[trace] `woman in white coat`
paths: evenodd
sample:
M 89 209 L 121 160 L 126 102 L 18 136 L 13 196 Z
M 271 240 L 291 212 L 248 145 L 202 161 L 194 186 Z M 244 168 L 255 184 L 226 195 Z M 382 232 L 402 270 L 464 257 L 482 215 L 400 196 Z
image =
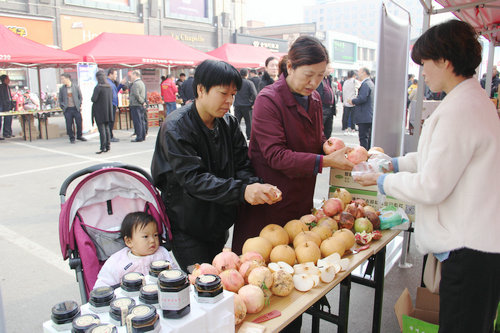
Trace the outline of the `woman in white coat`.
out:
M 392 160 L 394 173 L 373 173 L 357 178 L 358 183 L 365 185 L 377 184 L 380 192 L 416 204 L 416 218 L 415 229 L 417 250 L 422 253 L 433 253 L 442 263 L 442 273 L 440 285 L 440 296 L 439 333 L 493 332 L 493 322 L 500 297 L 500 219 L 497 212 L 500 198 L 500 121 L 494 106 L 474 75 L 481 60 L 481 48 L 474 30 L 469 24 L 454 19 L 428 29 L 416 42 L 412 51 L 412 58 L 415 63 L 422 65 L 425 82 L 433 92 L 445 91 L 447 95 L 435 111 L 424 123 L 417 151 Z

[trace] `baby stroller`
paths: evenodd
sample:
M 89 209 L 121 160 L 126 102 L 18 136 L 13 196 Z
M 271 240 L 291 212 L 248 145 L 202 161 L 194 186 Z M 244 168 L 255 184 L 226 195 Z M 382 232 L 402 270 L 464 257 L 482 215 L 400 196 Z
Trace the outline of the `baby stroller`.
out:
M 87 302 L 89 293 L 92 289 L 97 279 L 98 272 L 109 256 L 125 246 L 124 242 L 119 236 L 120 227 L 124 217 L 130 212 L 141 211 L 151 214 L 158 222 L 158 230 L 163 239 L 168 241 L 172 239 L 169 221 L 165 213 L 163 202 L 148 173 L 138 167 L 117 163 L 111 163 L 92 166 L 74 173 L 65 180 L 60 189 L 61 209 L 59 220 L 59 233 L 61 249 L 64 260 L 69 259 L 70 269 L 75 269 L 81 296 L 82 304 Z M 71 182 L 85 175 L 87 176 L 77 184 L 70 196 L 66 200 L 66 192 Z

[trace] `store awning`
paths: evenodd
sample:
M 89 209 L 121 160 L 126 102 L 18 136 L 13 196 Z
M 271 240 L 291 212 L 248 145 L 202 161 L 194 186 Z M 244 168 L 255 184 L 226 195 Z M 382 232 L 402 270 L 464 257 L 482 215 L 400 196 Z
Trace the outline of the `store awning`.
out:
M 280 56 L 265 48 L 259 47 L 255 47 L 251 45 L 226 43 L 220 47 L 206 53 L 225 61 L 237 68 L 260 68 L 265 66 L 265 61 L 268 57 L 273 56 L 280 58 Z
M 431 14 L 437 14 L 445 12 L 452 12 L 457 18 L 470 24 L 482 35 L 486 38 L 491 41 L 493 40 L 497 45 L 500 44 L 500 35 L 499 31 L 500 19 L 500 0 L 437 0 L 435 1 L 444 7 L 441 9 L 433 9 Z
M 69 52 L 82 56 L 84 61 L 89 62 L 94 62 L 103 67 L 117 66 L 132 67 L 157 67 L 180 66 L 194 66 L 207 59 L 216 59 L 169 36 L 163 36 L 141 35 L 110 33 L 105 32 L 90 41 L 67 50 Z
M 68 65 L 73 65 L 82 60 L 81 57 L 61 50 L 46 46 L 18 35 L 11 31 L 3 25 L 0 25 L 0 67 L 4 68 L 11 67 L 64 67 Z

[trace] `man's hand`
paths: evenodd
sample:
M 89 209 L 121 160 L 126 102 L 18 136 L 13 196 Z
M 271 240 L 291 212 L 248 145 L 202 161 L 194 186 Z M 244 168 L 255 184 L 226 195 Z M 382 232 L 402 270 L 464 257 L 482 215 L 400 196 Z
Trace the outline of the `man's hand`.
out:
M 340 169 L 345 170 L 351 170 L 354 166 L 354 164 L 348 160 L 347 161 L 346 154 L 353 148 L 345 147 L 343 148 L 338 150 L 330 154 L 323 157 L 323 166 L 326 167 L 331 167 Z
M 268 184 L 253 183 L 253 184 L 247 185 L 244 196 L 245 200 L 252 205 L 257 205 L 266 203 L 270 205 L 282 200 L 282 194 L 280 190 L 275 186 Z
M 368 173 L 361 175 L 353 178 L 354 180 L 355 181 L 361 185 L 365 186 L 376 185 L 379 177 L 383 173 Z

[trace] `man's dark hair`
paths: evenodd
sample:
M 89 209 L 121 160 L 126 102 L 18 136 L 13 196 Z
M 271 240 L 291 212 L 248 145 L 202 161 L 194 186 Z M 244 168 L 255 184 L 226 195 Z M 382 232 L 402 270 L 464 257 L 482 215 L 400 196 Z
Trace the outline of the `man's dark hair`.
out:
M 416 41 L 412 50 L 411 57 L 416 64 L 422 65 L 422 60 L 432 60 L 436 61 L 441 59 L 450 61 L 453 67 L 453 72 L 458 76 L 462 76 L 468 78 L 473 76 L 477 68 L 481 62 L 481 55 L 482 47 L 478 40 L 478 36 L 475 30 L 470 24 L 456 20 L 449 20 L 449 21 L 439 24 L 430 28 L 422 35 Z
M 348 76 L 346 77 L 351 78 L 355 76 L 355 71 L 353 70 L 349 70 L 348 72 Z
M 147 226 L 150 223 L 157 223 L 153 216 L 147 213 L 143 212 L 133 212 L 126 215 L 122 223 L 120 231 L 120 237 L 124 239 L 126 237 L 131 238 L 134 231 L 136 229 L 140 230 Z
M 62 73 L 61 76 L 71 80 L 71 75 L 68 73 Z
M 107 74 L 108 76 L 113 74 L 118 70 L 114 68 L 109 68 L 107 72 Z
M 246 69 L 241 69 L 240 72 L 241 77 L 246 77 L 248 74 L 248 70 Z
M 3 84 L 5 81 L 8 77 L 8 75 L 4 74 L 0 76 L 0 80 Z
M 362 67 L 361 70 L 363 70 L 366 74 L 366 75 L 370 76 L 370 70 L 368 68 L 364 67 Z
M 257 75 L 257 71 L 255 69 L 251 69 L 249 72 L 253 74 Z
M 211 60 L 204 60 L 196 69 L 193 82 L 193 89 L 195 98 L 198 98 L 197 86 L 200 85 L 205 88 L 207 93 L 213 86 L 228 86 L 232 83 L 236 84 L 236 89 L 240 90 L 242 83 L 242 78 L 236 68 L 229 64 L 223 61 Z

